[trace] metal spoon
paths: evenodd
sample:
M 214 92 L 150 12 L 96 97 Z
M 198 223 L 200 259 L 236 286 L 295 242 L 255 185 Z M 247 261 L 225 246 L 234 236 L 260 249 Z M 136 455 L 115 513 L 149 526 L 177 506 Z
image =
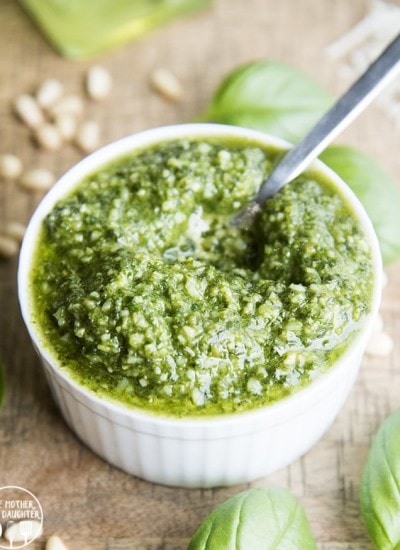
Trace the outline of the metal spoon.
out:
M 250 225 L 266 200 L 273 196 L 287 183 L 291 181 L 303 171 L 326 147 L 340 132 L 352 122 L 379 93 L 398 73 L 400 69 L 400 33 L 351 87 L 325 114 L 301 141 L 288 152 L 273 170 L 261 187 L 256 196 L 233 220 L 234 225 Z

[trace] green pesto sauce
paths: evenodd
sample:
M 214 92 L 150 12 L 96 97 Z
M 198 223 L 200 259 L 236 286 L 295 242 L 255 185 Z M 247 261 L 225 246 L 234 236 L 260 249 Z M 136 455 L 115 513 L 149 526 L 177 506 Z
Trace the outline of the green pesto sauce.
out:
M 121 158 L 84 179 L 68 196 L 58 202 L 43 224 L 31 273 L 32 299 L 43 342 L 68 372 L 83 385 L 102 396 L 152 412 L 178 416 L 212 415 L 252 409 L 275 401 L 308 384 L 343 353 L 370 308 L 372 289 L 372 261 L 368 244 L 346 202 L 321 175 L 310 172 L 296 179 L 268 201 L 251 229 L 233 228 L 228 222 L 253 197 L 281 153 L 252 142 L 228 138 L 166 141 Z

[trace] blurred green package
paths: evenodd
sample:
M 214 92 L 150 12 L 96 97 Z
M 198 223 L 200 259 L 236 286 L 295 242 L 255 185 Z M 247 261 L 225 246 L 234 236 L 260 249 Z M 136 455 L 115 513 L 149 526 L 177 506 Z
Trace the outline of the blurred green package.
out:
M 160 25 L 180 15 L 211 4 L 212 0 L 19 0 L 55 47 L 65 56 L 73 58 L 80 58 L 87 57 L 140 36 L 155 26 Z

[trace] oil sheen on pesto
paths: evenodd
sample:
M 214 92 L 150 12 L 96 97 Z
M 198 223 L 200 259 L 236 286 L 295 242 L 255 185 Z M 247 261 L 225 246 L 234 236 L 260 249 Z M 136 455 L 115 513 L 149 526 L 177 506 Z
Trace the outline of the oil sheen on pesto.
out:
M 246 410 L 270 403 L 307 384 L 342 354 L 369 310 L 372 290 L 372 262 L 369 247 L 347 203 L 322 176 L 311 172 L 296 179 L 268 201 L 252 229 L 234 228 L 228 222 L 255 194 L 280 153 L 253 142 L 227 138 L 165 141 L 119 159 L 85 178 L 69 195 L 59 201 L 44 221 L 31 274 L 32 298 L 43 341 L 74 378 L 99 394 L 148 411 L 176 416 L 227 413 Z

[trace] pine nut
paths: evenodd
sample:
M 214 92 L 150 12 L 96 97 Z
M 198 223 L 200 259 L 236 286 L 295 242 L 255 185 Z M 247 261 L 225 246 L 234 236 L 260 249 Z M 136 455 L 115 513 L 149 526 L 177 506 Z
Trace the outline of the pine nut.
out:
M 50 110 L 51 115 L 56 116 L 61 113 L 68 114 L 78 117 L 82 115 L 84 107 L 82 99 L 78 96 L 74 95 L 70 95 L 61 98 Z
M 54 123 L 60 135 L 64 141 L 71 141 L 75 137 L 77 130 L 78 125 L 76 118 L 72 115 L 68 113 L 60 113 L 54 118 Z
M 28 171 L 24 173 L 20 181 L 20 185 L 24 188 L 31 191 L 46 191 L 51 188 L 55 180 L 54 174 L 50 171 L 44 168 L 36 168 Z
M 383 332 L 384 324 L 382 316 L 379 314 L 378 314 L 375 319 L 373 324 L 372 331 L 373 334 L 379 333 Z
M 27 94 L 22 94 L 16 98 L 14 105 L 15 111 L 23 122 L 29 127 L 34 129 L 40 127 L 44 122 L 44 117 L 42 112 L 36 100 L 31 96 Z
M 150 76 L 150 83 L 154 90 L 159 93 L 167 99 L 171 101 L 176 102 L 183 98 L 184 92 L 181 84 L 174 74 L 165 69 L 159 68 L 153 71 Z
M 68 550 L 67 546 L 64 543 L 61 538 L 55 535 L 52 535 L 47 541 L 46 545 L 45 550 Z
M 0 256 L 4 258 L 10 258 L 14 256 L 18 253 L 19 249 L 19 243 L 13 238 L 9 237 L 5 235 L 0 235 Z
M 382 288 L 385 288 L 388 283 L 388 277 L 386 272 L 384 271 L 383 270 L 382 277 Z
M 384 331 L 372 334 L 367 346 L 366 353 L 372 356 L 377 357 L 387 357 L 392 352 L 394 344 L 392 338 L 386 333 Z
M 79 127 L 77 132 L 76 139 L 76 143 L 83 152 L 88 153 L 94 150 L 98 147 L 100 135 L 100 131 L 99 127 L 97 123 L 93 121 L 86 121 Z
M 0 156 L 0 177 L 10 180 L 14 180 L 18 178 L 22 174 L 23 166 L 21 160 L 16 156 L 12 154 L 7 153 Z
M 86 80 L 86 89 L 89 97 L 96 100 L 100 100 L 106 98 L 110 94 L 112 86 L 112 78 L 108 70 L 102 66 L 98 65 L 94 65 L 88 69 Z
M 49 123 L 47 123 L 42 126 L 38 128 L 35 134 L 35 138 L 38 144 L 45 149 L 52 151 L 56 151 L 60 149 L 63 143 L 61 136 L 56 126 Z
M 42 531 L 42 524 L 37 520 L 25 520 L 13 523 L 6 528 L 3 534 L 4 538 L 11 543 L 11 549 L 14 542 L 25 542 L 27 538 L 26 532 L 23 528 L 23 523 L 25 528 L 27 523 L 29 523 L 30 540 L 34 539 L 41 535 Z
M 8 222 L 6 226 L 4 231 L 6 236 L 16 240 L 16 241 L 21 242 L 23 239 L 26 230 L 26 226 L 18 222 L 14 221 L 10 222 Z
M 36 98 L 39 106 L 46 110 L 50 108 L 58 102 L 62 96 L 64 92 L 64 88 L 62 84 L 59 80 L 51 78 L 44 81 L 37 91 Z

